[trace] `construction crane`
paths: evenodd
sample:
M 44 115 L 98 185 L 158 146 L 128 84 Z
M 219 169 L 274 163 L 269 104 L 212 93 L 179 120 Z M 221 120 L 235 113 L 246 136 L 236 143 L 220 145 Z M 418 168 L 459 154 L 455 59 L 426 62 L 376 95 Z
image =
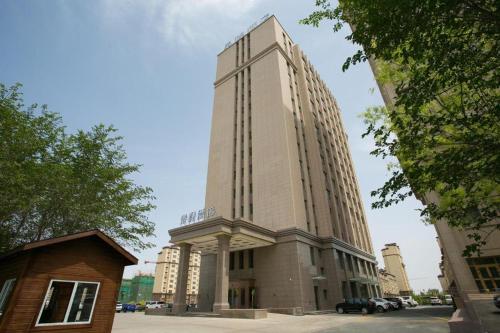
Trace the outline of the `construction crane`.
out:
M 145 259 L 144 264 L 151 264 L 149 263 L 158 264 L 168 263 L 173 264 L 177 264 L 176 262 L 170 261 L 150 261 L 146 260 Z

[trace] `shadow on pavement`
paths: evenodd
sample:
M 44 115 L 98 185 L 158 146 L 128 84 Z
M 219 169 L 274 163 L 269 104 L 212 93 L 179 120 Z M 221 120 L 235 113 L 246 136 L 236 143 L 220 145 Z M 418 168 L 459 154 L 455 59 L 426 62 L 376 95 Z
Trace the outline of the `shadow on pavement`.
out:
M 417 316 L 423 316 L 438 317 L 447 319 L 451 317 L 452 313 L 454 312 L 454 308 L 451 306 L 420 306 L 422 307 L 410 308 L 402 310 L 391 311 L 382 313 L 375 314 L 378 316 L 395 317 L 406 318 L 404 317 L 410 318 L 414 318 Z

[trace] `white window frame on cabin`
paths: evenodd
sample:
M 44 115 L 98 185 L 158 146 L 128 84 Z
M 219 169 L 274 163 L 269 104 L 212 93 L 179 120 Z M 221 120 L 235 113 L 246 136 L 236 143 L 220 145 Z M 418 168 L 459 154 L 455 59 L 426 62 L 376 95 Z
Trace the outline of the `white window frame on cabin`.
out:
M 3 315 L 5 307 L 6 308 L 8 300 L 10 295 L 14 289 L 16 278 L 6 279 L 5 281 L 2 288 L 0 292 L 0 319 Z
M 40 308 L 35 327 L 55 326 L 68 325 L 80 325 L 89 324 L 92 322 L 93 314 L 98 296 L 100 288 L 100 282 L 94 281 L 65 280 L 61 279 L 51 279 L 48 287 L 45 294 L 44 300 Z M 44 307 L 47 302 L 49 297 L 49 293 L 52 287 L 53 282 L 59 282 L 74 283 L 72 292 L 65 314 L 63 322 L 53 323 L 39 323 L 44 309 Z M 84 321 L 74 322 L 68 322 L 69 314 L 73 303 L 77 288 L 80 283 L 85 284 L 92 284 L 97 285 L 96 291 L 88 321 L 82 322 Z

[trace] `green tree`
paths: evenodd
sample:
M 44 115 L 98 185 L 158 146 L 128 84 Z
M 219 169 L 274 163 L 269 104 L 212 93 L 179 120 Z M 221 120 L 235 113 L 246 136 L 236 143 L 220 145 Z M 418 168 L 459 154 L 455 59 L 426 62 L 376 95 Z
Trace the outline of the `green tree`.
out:
M 154 199 L 151 188 L 136 185 L 128 177 L 133 173 L 139 171 L 139 165 L 127 163 L 125 152 L 120 144 L 121 137 L 114 135 L 116 129 L 102 125 L 94 126 L 90 131 L 86 132 L 80 130 L 73 134 L 68 134 L 63 126 L 60 115 L 48 111 L 47 106 L 32 105 L 25 108 L 19 84 L 9 88 L 0 83 L 0 253 L 27 242 L 98 228 L 125 245 L 137 249 L 152 247 L 150 243 L 143 241 L 142 237 L 153 236 L 154 224 L 148 219 L 147 214 L 155 206 L 150 202 Z
M 377 198 L 371 207 L 380 208 L 395 204 L 414 194 L 423 199 L 427 206 L 420 212 L 425 222 L 432 222 L 444 219 L 453 227 L 466 231 L 471 242 L 464 250 L 464 255 L 477 254 L 489 235 L 500 230 L 498 215 L 500 204 L 499 172 L 500 168 L 500 104 L 499 98 L 500 56 L 500 16 L 497 0 L 430 0 L 408 1 L 386 0 L 373 1 L 359 0 L 340 0 L 337 6 L 326 0 L 317 0 L 318 10 L 300 22 L 317 26 L 324 20 L 332 20 L 334 31 L 339 32 L 347 21 L 353 29 L 346 39 L 362 47 L 342 65 L 345 71 L 352 65 L 369 60 L 383 94 L 387 106 L 370 108 L 364 114 L 367 130 L 363 136 L 372 135 L 377 147 L 371 154 L 384 158 L 396 156 L 400 164 L 390 164 L 391 176 L 382 187 L 372 192 L 372 196 Z M 425 202 L 428 194 L 435 195 L 439 200 Z

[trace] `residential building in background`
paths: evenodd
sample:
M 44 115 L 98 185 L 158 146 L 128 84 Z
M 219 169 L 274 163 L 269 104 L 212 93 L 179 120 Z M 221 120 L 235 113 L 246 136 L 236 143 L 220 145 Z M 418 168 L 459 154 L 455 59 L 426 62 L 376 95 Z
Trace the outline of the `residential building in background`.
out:
M 380 294 L 377 276 L 377 264 L 349 148 L 338 105 L 333 95 L 298 45 L 294 43 L 275 16 L 264 18 L 230 44 L 218 55 L 207 180 L 205 207 L 215 209 L 218 216 L 170 230 L 171 241 L 181 248 L 180 272 L 178 285 L 187 283 L 190 250 L 201 250 L 202 258 L 200 278 L 199 307 L 202 311 L 219 311 L 230 308 L 292 309 L 297 312 L 332 308 L 344 298 L 376 296 Z M 183 295 L 179 295 L 179 303 L 174 302 L 174 311 L 182 311 Z
M 498 317 L 495 313 L 496 309 L 492 301 L 492 295 L 500 286 L 500 233 L 494 229 L 498 227 L 498 221 L 482 227 L 480 231 L 485 237 L 485 243 L 481 248 L 481 256 L 474 255 L 470 258 L 466 258 L 462 255 L 466 245 L 471 243 L 466 231 L 450 227 L 446 219 L 433 222 L 437 232 L 442 255 L 442 261 L 440 265 L 443 269 L 442 276 L 447 278 L 443 282 L 447 285 L 448 291 L 453 297 L 457 309 L 448 322 L 451 333 L 460 332 L 499 332 Z M 376 79 L 386 106 L 393 106 L 397 95 L 394 85 L 380 82 L 378 77 L 379 71 L 376 59 L 369 58 L 369 62 Z M 441 202 L 437 193 L 430 193 L 415 193 L 416 197 L 425 205 L 432 203 L 437 205 Z
M 411 295 L 412 290 L 410 286 L 406 270 L 406 267 L 403 261 L 399 247 L 396 243 L 392 243 L 388 244 L 385 244 L 385 248 L 382 251 L 385 267 L 385 271 L 395 276 L 399 291 L 400 295 L 405 296 Z
M 143 301 L 147 301 L 152 299 L 152 293 L 154 281 L 154 277 L 152 274 L 139 272 L 131 279 L 130 286 L 130 295 L 129 302 L 137 303 Z
M 167 303 L 173 303 L 174 295 L 176 292 L 178 268 L 180 256 L 180 248 L 173 246 L 165 246 L 158 254 L 158 259 L 156 263 L 155 274 L 155 279 L 152 298 L 153 300 L 164 301 Z M 196 251 L 192 251 L 190 257 L 188 277 L 186 294 L 188 304 L 196 304 L 198 294 L 201 257 L 200 252 Z
M 383 269 L 379 269 L 378 274 L 378 276 L 379 282 L 383 297 L 392 297 L 399 296 L 400 292 L 396 278 L 393 274 L 388 273 L 387 271 Z

